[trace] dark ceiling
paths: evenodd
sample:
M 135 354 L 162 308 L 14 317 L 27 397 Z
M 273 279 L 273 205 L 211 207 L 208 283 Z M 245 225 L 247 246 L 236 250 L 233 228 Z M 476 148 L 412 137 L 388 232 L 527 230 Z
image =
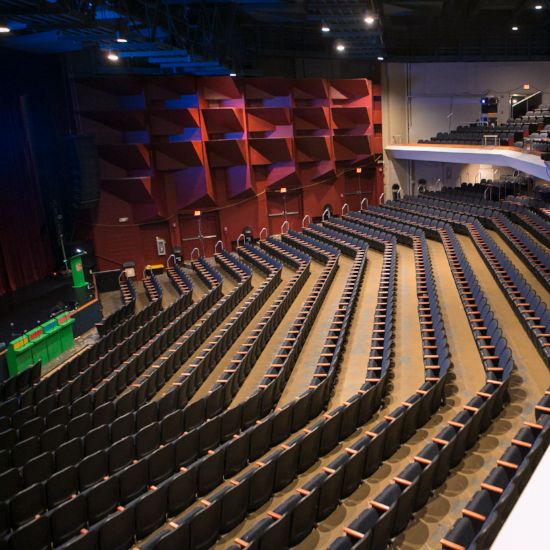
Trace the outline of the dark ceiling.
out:
M 0 47 L 41 53 L 83 52 L 88 60 L 96 55 L 95 69 L 105 72 L 123 70 L 201 74 L 276 74 L 283 66 L 296 72 L 299 59 L 320 68 L 336 63 L 363 70 L 376 65 L 378 56 L 388 60 L 412 61 L 550 59 L 550 0 L 293 0 L 201 0 L 0 0 L 0 25 L 9 27 L 10 33 L 0 33 Z M 109 52 L 120 57 L 114 63 L 105 59 Z M 370 25 L 364 21 L 367 15 L 375 19 Z M 129 39 L 124 43 L 116 42 L 116 37 Z M 331 31 L 323 32 L 321 27 L 328 27 Z

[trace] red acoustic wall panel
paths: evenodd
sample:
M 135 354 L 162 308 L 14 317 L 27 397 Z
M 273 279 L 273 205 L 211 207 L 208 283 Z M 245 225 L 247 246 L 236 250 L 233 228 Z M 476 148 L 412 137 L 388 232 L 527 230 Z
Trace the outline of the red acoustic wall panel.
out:
M 180 246 L 186 259 L 195 247 L 210 256 L 218 239 L 230 248 L 246 225 L 251 227 L 256 237 L 264 226 L 271 232 L 279 232 L 282 222 L 287 218 L 292 228 L 299 228 L 304 214 L 319 218 L 327 204 L 338 214 L 345 203 L 356 209 L 363 198 L 374 204 L 382 191 L 382 179 L 377 166 L 381 152 L 381 113 L 380 88 L 366 79 L 347 80 L 260 78 L 219 77 L 105 77 L 76 81 L 82 131 L 96 136 L 101 171 L 101 198 L 98 208 L 90 215 L 99 265 L 103 269 L 130 260 L 135 260 L 138 276 L 146 264 L 163 262 L 165 258 L 157 256 L 156 237 L 166 239 L 168 253 Z M 202 241 L 199 232 L 196 211 L 200 211 Z M 360 167 L 362 171 L 357 185 L 356 169 Z

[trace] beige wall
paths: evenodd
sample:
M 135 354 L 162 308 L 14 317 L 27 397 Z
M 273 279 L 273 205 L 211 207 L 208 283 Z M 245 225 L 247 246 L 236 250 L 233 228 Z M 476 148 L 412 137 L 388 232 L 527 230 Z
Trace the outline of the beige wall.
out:
M 543 103 L 550 104 L 550 62 L 519 62 L 473 63 L 383 63 L 382 70 L 383 145 L 388 146 L 398 138 L 403 143 L 415 143 L 420 139 L 429 139 L 437 134 L 477 120 L 480 115 L 480 98 L 486 95 L 500 96 L 499 121 L 506 121 L 509 115 L 509 96 L 511 92 L 522 91 L 523 83 L 530 83 L 530 91 L 543 90 Z M 442 166 L 435 163 L 418 163 L 413 167 L 406 161 L 390 162 L 385 156 L 385 188 L 387 194 L 393 183 L 399 183 L 405 191 L 412 191 L 412 180 L 445 178 L 449 173 L 447 166 L 451 167 L 451 179 L 461 178 L 462 169 L 452 165 Z M 472 172 L 472 181 L 479 170 Z

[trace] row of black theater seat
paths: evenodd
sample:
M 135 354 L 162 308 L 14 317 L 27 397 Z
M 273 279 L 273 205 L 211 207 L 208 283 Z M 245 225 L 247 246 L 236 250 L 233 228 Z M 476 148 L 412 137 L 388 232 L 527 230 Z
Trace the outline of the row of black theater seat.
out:
M 175 313 L 175 309 L 161 313 L 160 303 L 153 303 L 126 322 L 92 345 L 81 350 L 58 368 L 32 385 L 22 392 L 10 395 L 0 406 L 0 416 L 12 417 L 17 410 L 42 403 L 41 407 L 45 411 L 39 415 L 43 416 L 56 406 L 58 399 L 57 395 L 68 383 L 74 381 L 91 370 L 98 361 L 112 360 L 118 354 L 128 346 L 130 338 L 149 336 L 151 329 L 165 317 L 167 322 L 171 314 Z M 70 391 L 67 397 L 65 389 L 60 401 L 70 401 Z M 28 369 L 21 373 L 31 377 L 33 372 Z M 134 328 L 130 334 L 124 337 L 127 327 Z M 177 304 L 176 308 L 185 306 L 185 302 Z
M 190 429 L 198 426 L 208 419 L 217 415 L 230 403 L 232 396 L 230 387 L 218 389 L 219 384 L 214 386 L 204 398 L 189 402 L 195 393 L 202 385 L 229 348 L 248 325 L 280 283 L 280 270 L 269 272 L 268 277 L 254 291 L 239 309 L 193 361 L 182 373 L 174 383 L 172 391 L 178 391 L 178 403 L 180 407 L 185 407 L 186 417 L 186 428 Z M 216 259 L 226 271 L 231 272 L 235 278 L 244 278 L 249 281 L 252 273 L 250 269 L 234 257 L 224 252 L 216 255 Z M 238 359 L 231 366 L 239 364 Z
M 471 293 L 466 301 L 471 303 L 464 303 L 465 310 L 468 306 L 469 321 L 475 315 L 480 315 L 476 323 L 481 323 L 475 331 L 474 336 L 485 367 L 496 372 L 509 372 L 512 364 L 511 353 L 490 308 L 468 263 L 458 266 L 460 270 L 466 273 L 467 281 L 457 282 L 457 286 L 462 287 L 466 285 Z M 447 242 L 451 239 L 453 248 L 452 254 L 461 256 L 461 261 L 464 261 L 463 253 L 451 227 L 447 223 L 438 222 L 426 217 L 417 216 L 414 221 L 407 217 L 407 221 L 410 225 L 423 229 L 435 239 L 442 241 L 448 250 Z M 377 210 L 378 220 L 398 220 L 393 214 L 400 210 L 397 207 L 396 211 L 389 210 L 389 214 L 381 210 Z M 451 270 L 455 269 L 455 265 L 451 264 Z
M 180 366 L 205 340 L 224 320 L 227 316 L 250 292 L 252 287 L 250 274 L 238 278 L 238 284 L 219 300 L 172 346 L 167 346 L 163 354 L 137 378 L 133 382 L 129 393 L 135 391 L 135 408 L 140 407 L 152 398 L 166 383 Z M 228 348 L 237 336 L 238 322 L 230 325 L 231 329 L 221 336 L 215 335 L 214 340 L 219 341 L 219 347 L 207 355 L 206 361 L 215 355 L 216 351 Z M 174 390 L 179 408 L 185 406 L 186 388 L 177 387 Z M 216 288 L 221 277 L 212 267 L 208 266 L 209 271 L 216 274 L 216 278 L 212 277 L 209 281 Z M 243 318 L 251 314 L 245 310 Z M 191 416 L 191 412 L 186 410 L 186 416 Z M 179 350 L 184 347 L 184 354 Z M 169 359 L 174 356 L 173 360 Z
M 433 407 L 437 408 L 440 404 L 443 385 L 432 379 L 427 381 L 422 389 L 390 414 L 371 431 L 366 432 L 358 441 L 348 447 L 324 469 L 280 505 L 267 514 L 266 518 L 260 519 L 252 529 L 236 541 L 236 547 L 247 547 L 251 545 L 268 543 L 283 548 L 299 544 L 313 528 L 316 522 L 326 518 L 336 507 L 341 499 L 350 495 L 357 487 L 363 478 L 374 472 L 383 460 L 389 456 L 398 448 L 402 441 L 408 439 L 417 429 L 417 422 L 424 423 L 430 416 Z M 372 365 L 373 356 L 369 361 L 366 384 L 362 389 L 367 393 L 375 387 L 387 373 L 379 370 Z M 386 324 L 388 310 L 382 312 L 378 307 L 375 316 L 375 327 Z M 431 277 L 429 273 L 419 271 L 419 288 L 421 292 Z M 356 236 L 361 235 L 362 231 L 341 227 L 345 232 Z M 393 257 L 395 262 L 395 241 L 388 247 L 393 249 Z M 379 296 L 383 301 L 388 299 L 383 290 Z M 346 404 L 357 402 L 357 396 L 353 396 Z M 388 275 L 383 271 L 381 279 L 383 284 Z M 414 252 L 423 256 L 422 246 Z M 430 369 L 426 369 L 426 379 L 431 378 Z M 348 435 L 355 430 L 356 424 L 352 424 L 352 428 Z M 393 300 L 393 285 L 389 305 Z M 438 305 L 432 301 L 435 313 Z M 431 386 L 435 391 L 428 391 Z M 337 224 L 326 224 L 333 227 Z M 378 340 L 373 338 L 373 344 Z
M 422 197 L 411 198 L 395 203 L 386 203 L 385 207 L 395 207 L 396 204 L 401 207 L 411 209 L 423 215 L 445 219 L 446 216 L 452 216 L 453 221 L 457 223 L 473 222 L 473 219 L 477 219 L 486 227 L 497 230 L 504 239 L 511 246 L 544 286 L 548 289 L 550 288 L 550 255 L 521 231 L 503 214 L 497 210 L 479 209 L 471 209 L 469 213 L 464 213 L 464 207 L 459 204 L 431 197 Z
M 218 533 L 230 530 L 239 523 L 247 512 L 258 508 L 272 495 L 274 485 L 284 486 L 294 477 L 297 467 L 302 471 L 308 468 L 312 461 L 311 445 L 318 444 L 322 426 L 316 426 L 311 434 L 306 429 L 286 444 L 280 445 L 283 441 L 305 425 L 310 418 L 314 418 L 321 411 L 312 411 L 322 399 L 329 399 L 327 389 L 334 381 L 340 356 L 365 265 L 364 251 L 360 250 L 357 255 L 345 293 L 346 315 L 342 318 L 342 308 L 338 310 L 323 350 L 337 350 L 331 361 L 332 368 L 319 386 L 315 384 L 315 375 L 309 388 L 295 400 L 270 414 L 262 421 L 253 425 L 240 436 L 246 438 L 241 453 L 242 463 L 233 475 L 250 463 L 251 469 L 238 477 L 230 480 L 217 491 L 215 495 L 202 500 L 199 505 L 186 512 L 183 516 L 172 519 L 169 524 L 138 546 L 142 548 L 183 547 L 206 548 L 216 540 Z M 339 422 L 326 422 L 330 425 L 325 432 L 327 445 L 334 446 L 338 440 Z M 292 241 L 292 248 L 280 247 L 273 241 L 269 244 L 264 243 L 265 247 L 279 254 L 284 250 L 296 258 L 296 244 L 301 247 L 307 243 Z M 334 268 L 330 261 L 334 256 L 320 243 L 316 243 L 315 248 L 308 251 L 320 258 L 323 254 L 325 265 Z M 260 462 L 253 462 L 275 445 L 279 445 L 278 449 Z M 186 473 L 193 480 L 198 479 L 192 467 Z M 193 484 L 193 488 L 200 497 L 200 489 Z M 221 476 L 212 489 L 222 482 Z M 354 405 L 349 409 L 358 411 Z
M 84 450 L 91 455 L 78 464 L 78 479 L 80 484 L 75 487 L 61 483 L 65 488 L 65 493 L 58 488 L 54 493 L 58 499 L 62 495 L 66 498 L 78 490 L 93 492 L 93 483 L 102 479 L 103 475 L 112 474 L 128 464 L 129 458 L 139 459 L 150 453 L 161 445 L 173 440 L 183 432 L 184 411 L 174 408 L 177 404 L 173 403 L 173 412 L 167 415 L 159 426 L 150 423 L 158 420 L 157 407 L 142 407 L 134 417 L 132 412 L 115 419 L 115 405 L 110 403 L 110 417 L 105 417 L 105 411 L 100 419 L 93 417 L 94 421 L 101 422 L 101 427 L 87 433 L 84 439 Z M 45 510 L 50 506 L 45 507 L 44 487 L 58 487 L 63 479 L 72 479 L 71 473 L 77 473 L 76 464 L 71 468 L 64 462 L 64 470 L 53 476 L 53 454 L 50 452 L 31 461 L 22 470 L 24 484 L 33 486 L 14 495 L 9 503 L 11 514 L 11 526 L 15 528 L 22 522 Z M 19 486 L 16 470 L 10 470 L 10 476 L 4 476 L 4 492 L 15 490 Z M 108 465 L 104 463 L 108 454 L 100 452 L 110 444 L 121 440 L 126 440 L 119 445 L 112 445 L 108 455 Z M 57 449 L 56 438 L 49 433 L 48 441 L 52 450 Z M 131 442 L 129 436 L 137 429 L 135 440 Z M 45 474 L 51 476 L 47 482 L 43 483 Z M 111 423 L 111 430 L 104 424 Z M 61 431 L 65 426 L 57 426 Z M 22 509 L 27 514 L 22 517 Z M 48 500 L 49 506 L 53 502 Z M 125 452 L 130 454 L 127 458 Z
M 485 262 L 504 292 L 519 320 L 523 324 L 544 361 L 550 365 L 550 312 L 540 298 L 520 273 L 475 218 L 434 208 L 429 218 L 437 218 L 439 212 L 441 216 L 436 224 L 425 215 L 421 217 L 409 211 L 402 220 L 417 226 L 421 221 L 431 233 L 434 238 L 438 238 L 438 229 L 449 223 L 462 232 L 470 235 Z M 379 215 L 388 219 L 396 220 L 395 214 L 403 208 L 409 208 L 407 202 L 402 202 L 400 208 L 394 205 L 377 210 Z M 392 218 L 391 210 L 395 211 Z
M 161 286 L 152 268 L 145 269 L 143 280 L 142 278 L 142 283 L 149 301 L 153 302 L 157 300 L 162 300 L 163 295 L 163 291 Z
M 499 202 L 496 200 L 491 200 L 487 191 L 492 191 L 498 196 L 500 190 L 489 186 L 476 184 L 476 186 L 469 186 L 458 188 L 443 189 L 442 191 L 425 193 L 419 197 L 425 198 L 428 197 L 438 200 L 443 200 L 461 205 L 471 206 L 473 204 L 492 209 L 496 212 L 502 212 L 529 231 L 533 236 L 548 246 L 550 246 L 550 218 L 544 212 L 545 208 L 535 207 L 529 207 L 510 201 Z M 504 184 L 504 195 L 507 195 L 506 184 L 513 189 L 514 183 Z
M 386 547 L 391 537 L 402 531 L 410 520 L 412 514 L 424 506 L 429 498 L 433 489 L 443 483 L 450 469 L 461 461 L 466 450 L 473 446 L 481 431 L 486 430 L 491 420 L 501 410 L 509 381 L 510 371 L 501 373 L 487 369 L 487 382 L 477 395 L 471 399 L 461 412 L 445 427 L 383 491 L 369 503 L 370 507 L 361 513 L 344 531 L 344 535 L 332 543 L 331 549 L 357 548 L 376 549 Z M 448 257 L 452 260 L 453 274 L 464 304 L 470 303 L 472 289 L 476 288 L 477 282 L 469 269 L 463 270 L 462 266 L 469 268 L 461 250 L 455 248 L 456 241 L 444 239 Z M 371 222 L 392 231 L 390 227 L 393 222 L 368 214 L 362 214 L 357 217 Z M 470 318 L 470 325 L 473 331 L 480 329 L 474 318 Z M 476 302 L 479 307 L 483 304 L 484 296 L 478 292 Z M 402 224 L 398 231 L 403 230 L 406 226 Z
M 513 221 L 517 222 L 530 232 L 533 236 L 539 240 L 548 247 L 550 247 L 550 219 L 545 219 L 543 213 L 541 212 L 542 216 L 540 216 L 536 213 L 527 209 L 512 211 L 510 215 Z
M 192 291 L 192 283 L 179 264 L 175 263 L 172 265 L 167 265 L 166 270 L 167 275 L 172 284 L 178 293 L 181 294 Z
M 116 401 L 110 401 L 91 412 L 80 415 L 71 420 L 67 409 L 64 415 L 56 414 L 56 424 L 42 434 L 40 439 L 27 439 L 21 453 L 27 456 L 39 455 L 32 459 L 23 469 L 23 479 L 25 486 L 37 481 L 41 481 L 49 473 L 77 462 L 84 456 L 94 453 L 127 436 L 139 431 L 149 423 L 165 419 L 166 423 L 161 430 L 163 442 L 168 437 L 165 433 L 173 434 L 177 429 L 178 436 L 184 428 L 177 423 L 182 423 L 183 414 L 181 410 L 176 411 L 180 415 L 172 414 L 178 406 L 176 394 L 172 393 L 159 400 L 159 404 L 144 404 L 134 412 L 121 410 Z M 16 457 L 14 466 L 23 466 L 25 461 Z M 16 487 L 21 484 L 9 481 L 5 487 Z M 16 474 L 11 470 L 12 479 Z M 70 441 L 74 438 L 82 441 Z M 48 454 L 42 457 L 41 452 Z M 55 462 L 52 458 L 55 451 Z M 172 363 L 177 370 L 177 365 Z M 72 454 L 73 460 L 69 460 Z
M 170 450 L 179 449 L 179 463 L 185 463 L 189 456 L 197 455 L 200 449 L 198 443 L 205 444 L 207 448 L 209 445 L 208 440 L 215 436 L 217 431 L 218 443 L 220 436 L 220 428 L 221 422 L 211 422 L 201 426 L 202 430 L 197 429 L 183 435 L 187 437 L 181 437 L 175 442 L 173 446 L 168 445 L 162 448 L 167 450 L 150 457 L 150 462 L 147 460 L 142 460 L 133 465 L 133 471 L 125 471 L 123 475 L 130 485 L 133 479 L 144 479 L 137 474 L 138 470 L 147 474 L 149 464 L 154 469 L 158 470 L 160 468 L 159 464 L 166 464 L 165 458 Z M 96 467 L 93 474 L 106 473 L 105 468 L 109 468 L 112 464 L 117 462 L 116 454 L 120 455 L 126 449 L 126 456 L 127 460 L 124 465 L 128 465 L 135 457 L 135 449 L 128 451 L 128 436 L 120 441 L 116 451 L 112 447 L 109 457 L 109 463 L 105 464 L 105 453 L 97 452 L 94 461 L 90 456 L 87 464 L 93 471 L 94 463 Z M 147 447 L 146 451 L 158 446 L 158 437 L 159 426 L 155 427 L 150 425 L 145 427 L 141 432 L 139 438 L 143 440 L 141 445 Z M 205 466 L 205 471 L 213 466 L 213 462 L 209 461 Z M 28 536 L 24 533 L 15 537 L 16 540 L 22 536 Z M 189 445 L 193 441 L 197 442 L 197 445 Z M 27 534 L 31 533 L 34 529 L 28 529 Z M 90 488 L 89 491 L 95 491 L 95 488 Z M 94 475 L 94 479 L 98 478 L 98 475 Z M 145 479 L 148 479 L 148 475 L 145 475 Z M 43 520 L 37 523 L 43 524 Z M 161 434 L 165 431 L 161 429 Z M 213 447 L 217 443 L 212 443 Z M 128 492 L 124 494 L 128 497 Z M 156 440 L 157 443 L 151 443 Z M 111 479 L 117 476 L 111 476 Z M 156 431 L 157 437 L 154 436 Z M 123 477 L 119 476 L 122 481 Z M 114 479 L 111 484 L 115 483 Z M 98 487 L 97 491 L 101 491 Z M 230 425 L 229 429 L 233 428 Z M 145 491 L 147 484 L 144 488 Z M 199 441 L 199 435 L 201 436 Z
M 101 406 L 110 401 L 127 386 L 127 384 L 135 379 L 136 373 L 141 374 L 147 365 L 193 324 L 221 295 L 220 288 L 215 288 L 197 303 L 190 307 L 191 301 L 190 293 L 182 296 L 163 311 L 160 302 L 154 302 L 138 313 L 135 322 L 128 323 L 112 332 L 117 332 L 116 337 L 102 346 L 103 338 L 98 344 L 84 350 L 41 381 L 36 390 L 35 398 L 41 398 L 34 410 L 34 416 L 45 417 L 48 427 L 54 426 L 65 421 L 67 413 L 73 418 Z M 89 367 L 78 372 L 74 367 L 85 363 L 85 358 L 96 359 Z M 27 406 L 21 417 L 27 420 L 33 418 L 32 409 Z M 14 400 L 4 404 L 3 407 L 16 408 L 18 403 Z M 129 398 L 125 398 L 120 409 L 126 409 Z M 141 319 L 149 320 L 140 326 Z M 50 395 L 42 398 L 47 389 Z M 18 427 L 23 423 L 18 421 Z
M 493 200 L 486 200 L 484 193 L 475 193 L 467 192 L 462 189 L 444 189 L 443 191 L 426 193 L 418 196 L 414 200 L 431 200 L 435 202 L 458 207 L 470 214 L 478 215 L 480 211 L 472 210 L 472 206 L 479 207 L 485 212 L 491 215 L 498 213 L 503 213 L 513 221 L 520 224 L 538 240 L 547 246 L 550 246 L 550 220 L 545 217 L 543 211 L 539 208 L 532 209 L 517 203 L 509 201 L 498 202 Z
M 22 407 L 32 403 L 36 403 L 45 396 L 58 388 L 56 376 L 60 376 L 58 371 L 68 370 L 67 376 L 75 376 L 79 371 L 83 370 L 92 362 L 122 340 L 129 333 L 134 331 L 148 321 L 160 308 L 160 304 L 150 304 L 148 307 L 122 321 L 115 327 L 102 336 L 92 345 L 85 348 L 73 356 L 63 364 L 63 369 L 57 369 L 47 377 L 40 379 L 41 367 L 37 365 L 3 381 L 0 387 L 0 402 L 11 400 L 14 396 L 18 398 L 17 407 Z M 47 381 L 50 376 L 54 376 L 51 381 Z
M 450 550 L 481 550 L 490 547 L 495 538 L 550 443 L 550 391 L 546 390 L 544 395 L 535 407 L 535 422 L 526 421 L 483 482 L 462 510 L 462 517 L 456 520 L 452 528 L 441 541 L 442 548 Z
M 454 276 L 458 277 L 456 270 L 460 270 L 460 279 L 456 279 L 456 283 L 463 301 L 473 333 L 484 367 L 488 373 L 494 373 L 494 377 L 507 379 L 513 366 L 511 353 L 484 295 L 471 268 L 464 255 L 451 227 L 446 224 L 442 226 L 430 219 L 417 217 L 415 222 L 409 220 L 409 224 L 432 234 L 433 238 L 443 242 L 451 264 L 451 270 Z M 375 219 L 384 224 L 395 218 L 390 215 L 378 211 L 376 216 L 364 213 L 352 215 L 356 217 Z M 467 291 L 468 297 L 462 294 Z M 452 250 L 448 249 L 452 245 Z
M 540 298 L 512 263 L 486 232 L 478 221 L 468 225 L 473 240 L 487 265 L 494 275 L 497 282 L 501 288 L 520 321 L 525 328 L 546 364 L 550 366 L 550 312 Z
M 151 323 L 158 322 L 161 311 L 161 303 L 153 303 L 120 326 L 90 346 L 83 349 L 52 372 L 21 392 L 7 396 L 0 406 L 0 416 L 12 416 L 17 409 L 39 404 L 43 399 L 48 398 L 55 394 L 69 382 L 75 380 L 89 369 L 101 359 L 116 353 L 116 348 L 123 345 L 126 340 L 139 331 L 150 330 Z M 122 337 L 126 330 L 126 326 L 135 328 L 127 337 Z M 185 301 L 177 304 L 176 308 L 185 306 Z M 171 312 L 163 313 L 168 319 Z M 62 397 L 70 400 L 70 395 Z M 22 374 L 29 372 L 27 368 Z
M 156 357 L 187 328 L 193 324 L 204 310 L 208 309 L 211 298 L 206 296 L 204 301 L 200 301 L 184 311 L 163 329 L 164 319 L 170 318 L 170 309 L 164 310 L 105 355 L 70 379 L 67 372 L 58 376 L 52 375 L 56 385 L 61 384 L 66 377 L 64 384 L 34 405 L 30 405 L 17 410 L 13 401 L 4 403 L 5 415 L 10 415 L 12 428 L 0 433 L 0 439 L 5 441 L 4 449 L 8 448 L 20 439 L 25 439 L 41 432 L 45 426 L 53 427 L 102 407 L 107 408 L 111 406 L 114 398 Z M 136 403 L 127 403 L 130 399 L 121 397 L 117 401 L 117 408 L 124 410 Z M 47 389 L 50 376 L 45 379 Z M 10 411 L 6 409 L 13 404 Z
M 194 446 L 189 446 L 190 439 L 188 438 L 187 437 L 187 441 L 183 442 L 182 441 L 178 441 L 180 449 L 185 450 L 188 452 L 197 452 L 197 448 Z M 130 475 L 130 472 L 127 473 L 129 474 L 126 479 L 143 479 L 138 475 L 136 476 L 134 471 L 134 475 Z M 78 509 L 79 509 L 77 504 L 74 504 L 75 509 L 73 510 L 74 514 L 73 515 L 78 518 L 80 514 L 76 513 Z M 210 459 L 206 465 L 206 466 L 210 465 L 211 470 L 215 463 L 211 460 Z M 148 505 L 146 506 L 142 506 L 138 507 L 140 511 L 144 508 L 147 509 Z M 169 450 L 174 448 L 169 445 L 165 447 L 163 447 L 169 449 L 165 453 L 169 451 Z M 146 463 L 144 461 L 140 461 L 141 466 L 146 466 Z M 29 529 L 28 528 L 27 533 L 28 534 L 33 529 Z M 204 458 L 212 458 L 212 455 L 208 455 L 210 456 Z M 146 525 L 145 523 L 141 522 L 138 523 L 141 524 Z M 218 421 L 218 427 L 219 429 L 220 424 Z M 215 424 L 212 421 L 211 425 Z M 20 533 L 19 537 L 23 536 Z M 197 433 L 193 434 L 197 436 Z M 207 469 L 209 468 L 205 468 L 205 472 Z M 40 523 L 44 523 L 42 520 Z M 219 434 L 219 430 L 218 429 L 218 434 Z M 218 456 L 220 456 L 219 453 Z M 82 501 L 82 499 L 79 500 Z M 14 537 L 17 538 L 17 536 Z M 73 501 L 68 501 L 71 502 Z M 121 518 L 122 520 L 122 515 Z
M 133 299 L 132 301 L 122 306 L 106 317 L 100 322 L 95 324 L 99 336 L 103 336 L 115 329 L 123 322 L 135 314 L 135 302 Z

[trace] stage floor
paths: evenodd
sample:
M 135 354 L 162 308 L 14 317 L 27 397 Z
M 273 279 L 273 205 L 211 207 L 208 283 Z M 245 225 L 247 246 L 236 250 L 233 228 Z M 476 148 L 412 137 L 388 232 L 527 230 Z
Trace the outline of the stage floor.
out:
M 8 293 L 0 297 L 0 342 L 9 343 L 12 339 L 49 319 L 55 307 L 74 309 L 92 301 L 95 297 L 89 288 L 73 289 L 71 276 L 61 276 L 55 277 L 50 277 L 14 292 Z

